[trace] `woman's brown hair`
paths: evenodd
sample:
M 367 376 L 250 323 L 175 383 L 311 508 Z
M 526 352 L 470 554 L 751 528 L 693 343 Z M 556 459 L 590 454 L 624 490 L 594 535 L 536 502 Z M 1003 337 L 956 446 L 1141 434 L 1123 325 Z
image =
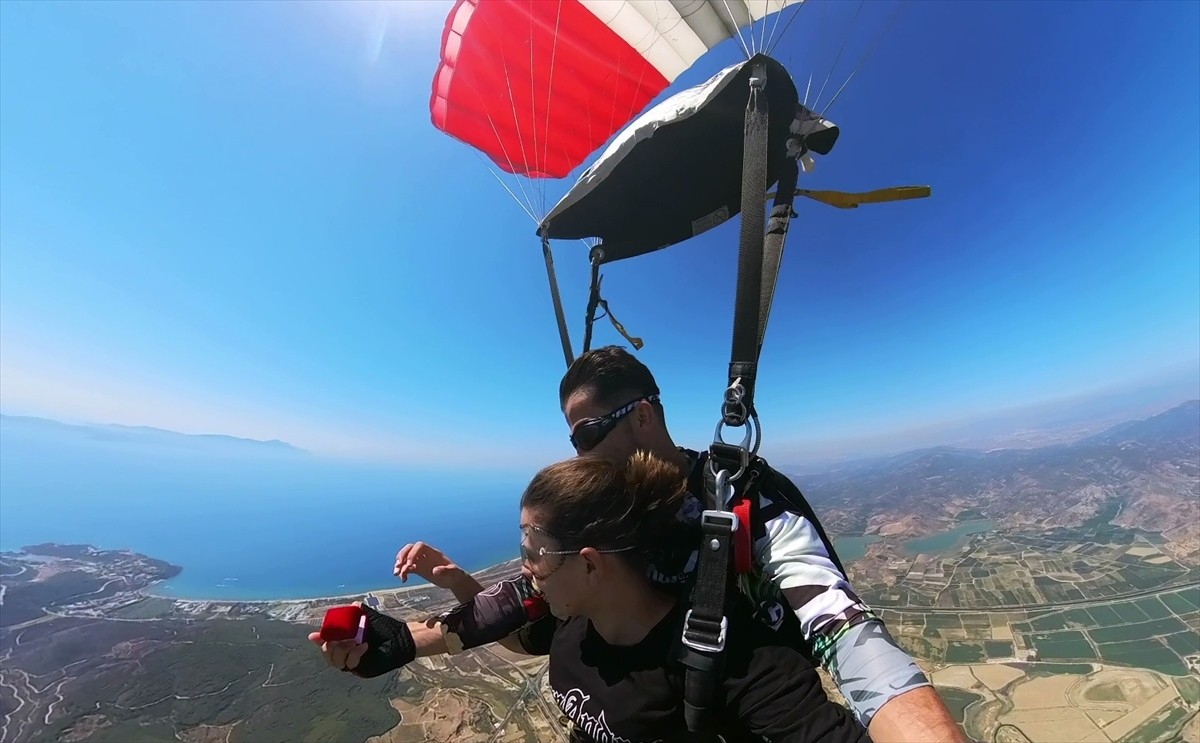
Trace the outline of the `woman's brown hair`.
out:
M 537 473 L 523 494 L 521 507 L 541 513 L 541 529 L 560 542 L 563 548 L 572 550 L 590 546 L 599 549 L 635 548 L 634 553 L 643 556 L 658 543 L 672 526 L 687 490 L 686 476 L 678 467 L 647 452 L 639 451 L 623 462 L 587 455 L 579 456 L 550 465 Z

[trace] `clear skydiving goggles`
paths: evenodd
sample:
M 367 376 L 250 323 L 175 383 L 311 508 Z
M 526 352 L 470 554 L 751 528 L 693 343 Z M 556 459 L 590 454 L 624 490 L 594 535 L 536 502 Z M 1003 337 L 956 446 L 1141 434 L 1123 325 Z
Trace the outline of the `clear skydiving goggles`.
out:
M 578 554 L 585 546 L 570 549 L 564 548 L 563 542 L 545 530 L 532 524 L 522 524 L 521 531 L 520 555 L 524 566 L 539 580 L 543 580 L 561 567 L 569 556 Z M 633 550 L 633 545 L 619 548 L 592 548 L 601 553 L 618 553 Z

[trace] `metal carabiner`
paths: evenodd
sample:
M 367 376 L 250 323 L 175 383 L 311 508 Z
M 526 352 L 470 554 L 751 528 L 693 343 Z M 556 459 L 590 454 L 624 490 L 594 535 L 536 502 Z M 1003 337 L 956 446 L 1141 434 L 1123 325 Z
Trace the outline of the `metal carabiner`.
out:
M 722 468 L 716 475 L 715 489 L 716 501 L 715 507 L 720 510 L 724 510 L 732 500 L 734 495 L 733 481 L 728 470 Z M 736 531 L 736 519 L 735 526 L 733 530 Z

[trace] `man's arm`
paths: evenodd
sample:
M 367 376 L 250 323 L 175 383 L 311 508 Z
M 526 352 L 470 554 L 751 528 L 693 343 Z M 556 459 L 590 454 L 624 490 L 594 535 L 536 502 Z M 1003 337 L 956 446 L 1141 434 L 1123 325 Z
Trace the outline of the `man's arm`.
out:
M 924 686 L 911 689 L 891 699 L 880 708 L 873 717 L 869 730 L 872 740 L 878 743 L 886 743 L 891 741 L 907 743 L 967 743 L 968 740 L 950 715 L 942 699 L 934 687 Z
M 940 743 L 958 743 L 966 741 L 925 674 L 893 640 L 882 623 L 852 590 L 847 578 L 832 559 L 832 545 L 827 545 L 812 522 L 796 512 L 793 504 L 804 497 L 783 475 L 773 471 L 760 488 L 759 516 L 766 534 L 756 541 L 755 552 L 759 563 L 778 588 L 797 617 L 815 658 L 828 669 L 860 722 L 867 727 L 875 743 L 905 743 L 928 740 Z
M 846 629 L 833 646 L 829 670 L 838 687 L 853 705 L 856 715 L 868 725 L 872 740 L 878 743 L 964 743 L 965 739 L 941 698 L 919 666 L 896 643 L 881 620 L 873 617 Z

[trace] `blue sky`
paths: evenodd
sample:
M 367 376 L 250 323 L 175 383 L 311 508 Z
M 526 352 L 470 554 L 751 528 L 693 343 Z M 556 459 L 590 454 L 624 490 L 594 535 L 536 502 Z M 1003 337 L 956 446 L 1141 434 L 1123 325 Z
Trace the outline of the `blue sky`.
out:
M 427 107 L 447 3 L 5 3 L 0 10 L 0 408 L 7 412 L 282 439 L 328 454 L 448 463 L 540 462 L 569 453 L 555 394 L 563 364 L 533 225 L 471 149 L 432 128 Z M 1147 378 L 1200 361 L 1200 46 L 1196 3 L 911 2 L 829 111 L 843 137 L 804 185 L 855 190 L 897 184 L 930 183 L 932 199 L 844 211 L 803 202 L 789 244 L 764 354 L 759 393 L 767 452 L 802 457 L 820 442 L 854 440 Z M 648 342 L 641 355 L 660 379 L 677 440 L 703 447 L 712 434 L 728 359 L 738 229 L 735 221 L 688 243 L 606 269 L 605 290 L 617 317 Z M 804 89 L 811 71 L 818 88 L 846 38 L 850 39 L 822 101 L 842 83 L 893 12 L 893 3 L 815 3 L 803 10 L 776 51 Z M 588 265 L 584 246 L 564 242 L 554 247 L 575 343 L 581 342 Z M 735 41 L 711 53 L 679 83 L 695 84 L 742 53 Z M 600 342 L 621 340 L 602 322 Z M 550 202 L 567 184 L 545 186 Z

